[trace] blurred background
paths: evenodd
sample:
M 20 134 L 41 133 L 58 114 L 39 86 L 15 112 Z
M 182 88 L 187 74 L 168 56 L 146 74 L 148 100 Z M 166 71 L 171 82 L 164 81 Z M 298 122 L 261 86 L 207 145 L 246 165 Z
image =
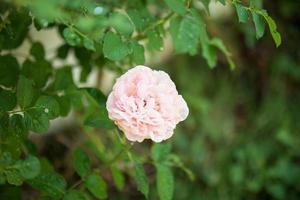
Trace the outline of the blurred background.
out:
M 204 59 L 200 56 L 174 55 L 170 39 L 165 39 L 164 52 L 153 54 L 147 54 L 146 61 L 149 66 L 167 71 L 176 84 L 179 92 L 185 97 L 190 109 L 190 115 L 186 121 L 179 124 L 171 141 L 174 153 L 178 154 L 195 175 L 195 180 L 190 180 L 181 170 L 175 171 L 175 199 L 300 199 L 300 193 L 300 51 L 298 50 L 300 42 L 300 0 L 274 0 L 264 2 L 264 6 L 275 20 L 283 39 L 282 45 L 277 49 L 269 34 L 256 42 L 254 25 L 244 24 L 239 24 L 234 11 L 229 7 L 225 7 L 220 4 L 211 4 L 211 14 L 208 18 L 208 30 L 211 34 L 222 38 L 230 51 L 237 66 L 235 70 L 230 70 L 225 57 L 221 53 L 218 66 L 211 70 Z M 49 159 L 55 166 L 59 172 L 72 179 L 71 173 L 68 168 L 69 155 L 68 149 L 81 141 L 80 130 L 74 113 L 67 118 L 55 120 L 52 124 L 50 132 L 47 136 L 31 135 L 33 141 L 38 144 L 40 153 Z M 43 42 L 47 50 L 48 59 L 53 58 L 52 50 L 57 48 L 63 42 L 56 29 L 37 32 L 33 27 L 31 31 L 32 39 Z M 98 76 L 98 71 L 92 72 L 84 86 L 99 87 L 105 94 L 109 92 L 117 75 L 105 67 L 99 83 Z M 116 199 L 144 199 L 128 182 L 124 191 L 116 194 Z M 144 146 L 137 144 L 134 150 L 142 152 L 152 144 L 147 142 Z M 16 52 L 21 55 L 30 48 L 26 43 Z M 74 58 L 71 54 L 63 64 L 74 64 Z M 151 177 L 153 170 L 150 166 L 146 166 L 147 174 Z M 79 85 L 79 72 L 74 69 L 74 74 Z M 58 66 L 63 61 L 55 61 Z M 27 197 L 31 191 L 27 190 Z
M 192 169 L 197 177 L 195 182 L 191 182 L 183 178 L 176 181 L 175 199 L 300 199 L 300 125 L 299 121 L 300 113 L 300 52 L 298 48 L 300 33 L 300 1 L 287 0 L 289 1 L 276 0 L 272 1 L 264 1 L 264 6 L 274 18 L 283 37 L 283 45 L 276 49 L 270 37 L 255 41 L 254 30 L 252 26 L 235 23 L 232 15 L 221 15 L 208 24 L 209 31 L 220 36 L 229 47 L 238 66 L 234 71 L 229 70 L 225 60 L 214 69 L 210 70 L 201 58 L 195 57 L 176 56 L 165 63 L 179 90 L 187 100 L 191 112 L 187 121 L 178 127 L 174 144 L 176 151 Z

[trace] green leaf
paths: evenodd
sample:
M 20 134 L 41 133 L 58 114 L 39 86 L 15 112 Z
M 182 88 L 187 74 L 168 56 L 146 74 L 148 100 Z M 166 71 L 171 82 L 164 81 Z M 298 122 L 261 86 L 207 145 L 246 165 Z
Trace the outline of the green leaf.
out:
M 149 182 L 145 172 L 142 164 L 136 160 L 135 159 L 133 163 L 134 165 L 134 177 L 137 184 L 138 190 L 143 193 L 145 197 L 148 198 L 149 190 Z
M 25 179 L 32 179 L 36 177 L 40 172 L 40 164 L 39 159 L 34 156 L 30 155 L 24 160 L 20 160 L 13 166 L 19 170 L 21 176 Z
M 94 174 L 88 176 L 85 182 L 85 185 L 87 188 L 96 198 L 101 199 L 107 198 L 107 187 L 106 183 L 101 176 Z
M 80 191 L 70 190 L 72 191 L 66 192 L 68 193 L 64 196 L 63 200 L 89 200 L 89 198 L 85 195 L 86 194 Z
M 36 60 L 43 59 L 45 56 L 45 51 L 43 45 L 39 42 L 34 42 L 31 47 L 30 52 L 30 54 L 34 56 Z
M 112 32 L 107 32 L 104 38 L 103 51 L 105 57 L 111 60 L 116 61 L 122 60 L 124 57 L 128 55 L 129 51 L 129 50 L 126 44 L 121 40 L 120 36 Z
M 19 75 L 19 80 L 17 86 L 17 101 L 21 108 L 23 108 L 23 109 L 31 105 L 32 101 L 33 101 L 34 93 L 33 82 L 30 80 L 21 75 L 20 77 Z
M 31 61 L 27 59 L 23 64 L 21 73 L 27 77 L 27 78 L 32 80 L 33 82 L 34 80 L 35 85 L 40 88 L 44 87 L 52 71 L 52 67 L 50 63 L 47 61 L 43 59 L 40 59 L 34 62 Z
M 231 57 L 231 56 L 230 52 L 229 52 L 221 39 L 217 38 L 213 38 L 210 42 L 210 44 L 216 47 L 225 55 L 230 67 L 230 69 L 235 69 L 235 65 Z
M 246 8 L 242 5 L 238 3 L 233 4 L 235 5 L 236 11 L 238 15 L 239 21 L 239 22 L 244 23 L 246 23 L 248 20 L 248 13 Z
M 55 90 L 59 90 L 57 91 L 64 90 L 75 89 L 76 87 L 73 80 L 72 70 L 71 67 L 67 66 L 56 70 L 55 79 L 53 85 Z
M 180 157 L 179 156 L 175 154 L 171 154 L 170 156 L 169 154 L 168 161 L 170 161 L 174 164 L 172 165 L 180 168 L 180 169 L 184 171 L 191 181 L 194 181 L 195 179 L 195 175 L 191 169 L 187 168 L 184 164 Z
M 124 188 L 125 182 L 125 178 L 122 172 L 117 168 L 113 166 L 112 165 L 111 169 L 113 180 L 118 190 L 120 191 Z
M 127 36 L 131 35 L 133 33 L 134 29 L 134 27 L 132 23 L 128 17 L 128 16 L 119 12 L 114 12 L 110 15 L 109 20 L 109 22 L 112 27 L 122 35 Z
M 41 109 L 31 109 L 25 112 L 24 113 L 24 121 L 27 128 L 32 131 L 39 133 L 43 133 L 47 131 L 49 127 L 49 120 L 47 116 L 47 112 L 46 114 L 45 111 Z
M 257 39 L 261 38 L 264 34 L 265 30 L 265 24 L 261 16 L 254 12 L 252 12 L 253 21 L 255 25 L 256 31 L 256 37 Z
M 148 40 L 147 47 L 148 47 L 150 51 L 155 51 L 153 50 L 162 51 L 163 49 L 163 39 L 161 35 L 157 29 L 149 31 L 148 30 L 147 35 Z
M 64 44 L 60 46 L 57 50 L 57 57 L 63 59 L 67 58 L 70 48 L 70 46 L 66 44 Z
M 17 169 L 8 169 L 10 170 L 5 170 L 4 173 L 6 177 L 8 183 L 13 185 L 20 186 L 23 182 L 23 178 L 20 173 Z
M 262 6 L 263 3 L 263 0 L 250 0 L 250 7 L 262 8 L 263 4 Z
M 49 119 L 53 119 L 58 117 L 60 113 L 60 106 L 59 104 L 55 98 L 51 96 L 40 96 L 36 102 L 35 105 L 35 107 L 40 108 L 46 113 Z
M 177 17 L 172 20 L 170 26 L 170 30 L 173 42 L 176 52 L 181 53 L 186 53 L 195 54 L 197 51 L 197 49 L 201 32 L 202 25 L 198 19 L 193 15 L 189 14 L 190 15 L 187 15 L 182 18 Z
M 10 116 L 9 121 L 9 125 L 11 128 L 15 133 L 18 137 L 20 137 L 25 136 L 28 131 L 25 125 L 24 119 L 22 115 L 20 114 L 14 114 Z
M 281 36 L 279 32 L 277 30 L 277 26 L 274 20 L 268 15 L 267 11 L 263 10 L 256 11 L 259 12 L 257 13 L 263 16 L 267 22 L 269 27 L 270 32 L 276 45 L 276 47 L 279 47 L 280 46 L 282 41 L 281 40 Z
M 219 2 L 224 5 L 226 4 L 226 0 L 216 0 Z
M 209 13 L 209 8 L 210 0 L 201 0 L 201 1 L 205 8 L 208 13 Z
M 170 200 L 173 198 L 174 186 L 174 177 L 171 168 L 170 168 L 167 166 L 159 164 L 157 164 L 156 167 L 157 172 L 156 176 L 157 184 L 157 189 L 160 200 Z
M 65 28 L 63 31 L 63 35 L 66 41 L 69 45 L 74 46 L 79 45 L 81 42 L 81 38 L 72 30 L 74 29 L 69 28 Z
M 106 106 L 106 102 L 107 98 L 106 97 L 99 89 L 95 88 L 80 88 L 84 91 L 86 91 L 89 96 L 93 98 L 95 104 L 99 105 L 101 108 L 105 108 Z
M 156 161 L 156 163 L 165 161 L 168 157 L 170 153 L 171 149 L 171 144 L 169 143 L 163 144 L 159 144 L 157 143 L 152 145 L 151 154 L 152 159 L 153 159 L 155 163 Z
M 204 42 L 206 43 L 202 43 L 202 55 L 206 60 L 210 68 L 214 68 L 216 66 L 217 62 L 217 57 L 215 49 L 208 43 L 210 42 Z
M 17 83 L 17 81 L 16 81 L 19 75 L 19 65 L 15 57 L 14 57 L 10 55 L 6 55 L 2 56 L 0 54 L 0 85 L 3 85 L 7 87 L 12 87 L 16 85 Z
M 88 175 L 89 171 L 90 173 L 91 165 L 90 160 L 88 156 L 82 149 L 78 148 L 74 151 L 73 156 L 73 165 L 75 170 L 82 178 Z
M 147 27 L 153 22 L 153 18 L 151 14 L 149 12 L 146 7 L 140 7 L 142 8 L 134 9 L 129 9 L 127 12 L 135 26 L 135 27 L 138 31 L 142 31 Z
M 144 47 L 137 42 L 136 41 L 132 41 L 132 51 L 133 49 L 132 53 L 131 58 L 132 56 L 132 60 L 135 64 L 139 64 L 141 65 L 145 63 Z
M 0 111 L 9 111 L 14 109 L 17 103 L 17 101 L 15 93 L 11 92 L 12 91 L 1 89 L 0 87 Z
M 185 1 L 183 0 L 164 0 L 168 7 L 173 11 L 181 15 L 184 15 L 186 11 L 185 5 Z
M 71 103 L 69 97 L 70 96 L 64 95 L 62 96 L 57 96 L 55 97 L 57 101 L 59 104 L 60 117 L 61 116 L 67 116 L 69 113 L 71 109 Z
M 16 48 L 21 45 L 27 34 L 29 30 L 29 25 L 31 24 L 32 20 L 31 16 L 29 16 L 29 14 L 28 10 L 23 8 L 19 7 L 19 9 L 11 8 L 9 9 L 10 11 L 7 19 L 9 22 L 5 27 L 4 29 L 0 31 L 0 41 L 1 41 L 0 45 L 0 49 L 12 49 Z
M 66 187 L 66 183 L 63 177 L 58 174 L 54 172 L 41 172 L 37 177 L 33 179 L 28 181 L 30 185 L 34 188 L 42 191 L 46 194 L 54 198 L 55 199 L 59 199 L 63 197 L 65 193 Z
M 104 109 L 98 109 L 96 110 L 85 119 L 84 124 L 84 125 L 89 126 L 95 128 L 100 128 L 111 129 L 115 127 L 113 122 L 108 118 L 108 114 L 106 109 L 102 108 Z
M 88 38 L 84 38 L 83 43 L 84 47 L 89 50 L 96 51 L 95 47 L 94 42 L 93 40 Z

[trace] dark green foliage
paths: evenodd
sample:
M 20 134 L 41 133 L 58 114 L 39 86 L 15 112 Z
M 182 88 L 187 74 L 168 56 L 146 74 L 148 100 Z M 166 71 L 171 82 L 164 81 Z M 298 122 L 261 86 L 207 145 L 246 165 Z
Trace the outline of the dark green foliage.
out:
M 19 65 L 15 57 L 14 57 L 10 55 L 6 55 L 4 56 L 0 56 L 0 72 L 1 70 L 0 79 L 0 84 L 7 87 L 12 87 L 16 85 L 17 84 L 16 82 L 19 72 Z
M 29 28 L 30 23 L 31 25 L 32 19 L 29 15 L 29 14 L 28 10 L 23 8 L 19 9 L 14 8 L 10 8 L 10 10 L 9 15 L 5 18 L 0 20 L 1 24 L 2 24 L 0 34 L 0 49 L 12 49 L 16 48 L 21 45 L 23 41 L 27 35 Z M 2 28 L 3 24 L 5 24 L 4 27 L 3 26 Z
M 263 56 L 255 63 L 252 72 L 238 70 L 229 75 L 228 69 L 218 69 L 208 71 L 206 65 L 211 68 L 221 65 L 229 65 L 231 70 L 235 68 L 235 60 L 239 67 L 248 62 L 243 56 L 249 56 L 246 52 L 237 53 L 249 47 L 235 49 L 237 45 L 226 37 L 228 30 L 238 21 L 249 27 L 242 35 L 249 41 L 261 38 L 267 26 L 277 47 L 281 44 L 281 36 L 271 14 L 277 15 L 276 10 L 264 11 L 261 0 L 251 0 L 248 4 L 243 1 L 216 1 L 221 5 L 231 5 L 236 15 L 226 26 L 226 32 L 218 21 L 210 20 L 210 0 L 193 1 L 185 0 L 144 1 L 134 0 L 95 1 L 67 0 L 39 1 L 19 0 L 15 1 L 2 1 L 0 5 L 0 199 L 80 200 L 99 199 L 198 199 L 202 197 L 206 199 L 262 199 L 266 198 L 293 199 L 299 194 L 299 169 L 297 164 L 299 159 L 299 141 L 295 135 L 300 128 L 297 124 L 299 96 L 296 92 L 300 75 L 297 63 L 292 57 L 296 52 L 283 53 L 274 56 L 274 68 L 269 69 Z M 172 44 L 174 50 L 170 65 L 180 92 L 187 99 L 191 114 L 187 122 L 176 129 L 177 133 L 174 140 L 166 143 L 152 145 L 151 151 L 147 143 L 133 145 L 128 143 L 108 115 L 106 108 L 107 96 L 100 91 L 106 70 L 119 74 L 133 66 L 156 62 L 154 58 L 157 53 L 169 50 Z M 34 37 L 35 31 L 57 30 L 63 42 L 55 49 L 51 49 Z M 270 77 L 263 91 L 257 91 L 254 75 Z M 67 116 L 73 125 L 62 122 L 62 130 L 52 127 L 52 121 Z M 97 83 L 94 87 L 78 86 L 78 81 L 85 86 L 93 71 L 97 73 Z M 22 52 L 23 44 L 29 47 L 27 52 Z M 200 54 L 207 61 L 198 66 L 201 59 Z M 238 30 L 234 30 L 231 37 L 237 37 Z M 70 57 L 75 61 L 71 64 L 66 64 Z M 258 48 L 260 55 L 269 54 Z M 190 54 L 183 56 L 173 57 L 177 54 Z M 196 62 L 188 56 L 194 56 Z M 167 39 L 170 34 L 172 42 Z M 232 53 L 239 55 L 233 58 Z

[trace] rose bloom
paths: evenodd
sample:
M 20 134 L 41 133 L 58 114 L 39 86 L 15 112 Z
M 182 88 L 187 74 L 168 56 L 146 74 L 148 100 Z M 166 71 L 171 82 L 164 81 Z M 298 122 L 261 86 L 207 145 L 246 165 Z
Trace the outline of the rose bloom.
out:
M 112 91 L 109 95 L 106 105 L 110 119 L 112 119 L 119 128 L 124 132 L 127 139 L 131 141 L 136 141 L 141 142 L 145 139 L 150 139 L 156 142 L 160 142 L 169 138 L 173 135 L 173 131 L 179 122 L 185 120 L 189 112 L 186 102 L 178 93 L 175 85 L 166 72 L 153 70 L 145 66 L 136 66 L 128 71 L 117 79 Z

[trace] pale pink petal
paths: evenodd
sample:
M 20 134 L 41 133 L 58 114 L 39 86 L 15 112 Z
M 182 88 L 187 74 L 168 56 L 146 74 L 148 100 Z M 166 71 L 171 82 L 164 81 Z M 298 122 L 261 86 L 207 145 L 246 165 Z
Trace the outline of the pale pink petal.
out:
M 124 133 L 128 140 L 133 141 L 141 142 L 146 139 L 150 139 L 157 143 L 170 138 L 173 134 L 177 123 L 186 119 L 189 112 L 187 105 L 182 96 L 178 94 L 175 84 L 170 78 L 168 74 L 162 71 L 156 71 L 144 66 L 136 66 L 128 71 L 117 79 L 112 91 L 108 97 L 106 106 L 109 114 L 109 118 L 115 121 L 115 123 Z

